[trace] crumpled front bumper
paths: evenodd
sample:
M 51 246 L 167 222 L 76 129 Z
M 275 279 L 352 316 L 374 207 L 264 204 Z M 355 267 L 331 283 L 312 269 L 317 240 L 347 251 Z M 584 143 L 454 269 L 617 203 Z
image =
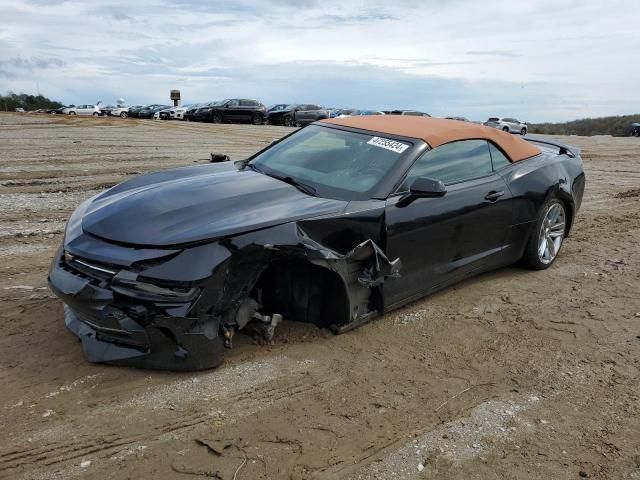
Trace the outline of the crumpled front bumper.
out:
M 178 315 L 172 316 L 169 312 L 187 312 L 190 305 L 173 305 L 169 308 L 159 307 L 157 312 L 152 304 L 141 302 L 137 304 L 131 299 L 124 299 L 109 288 L 102 288 L 90 279 L 63 267 L 60 251 L 52 264 L 48 278 L 50 289 L 64 302 L 65 322 L 67 328 L 81 339 L 85 357 L 91 362 L 170 370 L 200 370 L 214 367 L 222 363 L 224 355 L 224 342 L 219 333 L 219 325 L 216 319 L 190 318 Z

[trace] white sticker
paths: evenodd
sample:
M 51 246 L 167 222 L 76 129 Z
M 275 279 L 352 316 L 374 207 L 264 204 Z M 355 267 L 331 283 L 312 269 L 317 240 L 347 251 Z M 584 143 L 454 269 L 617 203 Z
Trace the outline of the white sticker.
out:
M 409 147 L 409 145 L 398 141 L 386 138 L 378 137 L 372 137 L 367 143 L 367 144 L 386 149 L 392 151 L 396 153 L 401 154 Z

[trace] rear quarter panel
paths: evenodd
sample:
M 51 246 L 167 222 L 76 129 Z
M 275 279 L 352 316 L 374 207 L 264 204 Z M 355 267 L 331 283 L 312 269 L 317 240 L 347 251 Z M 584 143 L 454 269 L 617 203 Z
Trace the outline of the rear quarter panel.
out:
M 544 152 L 538 156 L 509 165 L 499 172 L 506 182 L 513 196 L 513 203 L 512 222 L 508 236 L 507 243 L 512 249 L 514 258 L 519 258 L 525 246 L 531 229 L 543 204 L 551 197 L 557 197 L 565 203 L 569 216 L 568 234 L 582 200 L 585 184 L 585 180 L 581 158 L 577 156 L 561 155 Z

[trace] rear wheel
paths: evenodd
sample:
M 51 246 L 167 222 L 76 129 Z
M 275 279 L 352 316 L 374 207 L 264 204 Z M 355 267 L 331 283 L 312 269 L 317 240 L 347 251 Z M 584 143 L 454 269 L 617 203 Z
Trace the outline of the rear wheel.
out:
M 251 120 L 252 124 L 255 125 L 262 125 L 264 122 L 264 120 L 262 116 L 258 114 L 253 114 Z
M 524 136 L 527 134 L 527 129 L 523 127 L 520 132 L 521 135 Z
M 214 112 L 212 116 L 212 122 L 218 124 L 223 122 L 223 117 L 221 113 L 219 112 Z
M 68 115 L 76 115 L 76 112 L 72 111 L 68 113 L 70 114 Z
M 284 117 L 283 122 L 284 125 L 289 127 L 293 127 L 294 125 L 294 123 L 292 117 L 289 115 L 288 115 Z
M 535 225 L 530 235 L 523 258 L 524 263 L 529 267 L 536 270 L 542 270 L 547 268 L 553 264 L 560 250 L 565 236 L 567 221 L 567 215 L 565 206 L 563 202 L 556 198 L 551 198 L 542 206 Z

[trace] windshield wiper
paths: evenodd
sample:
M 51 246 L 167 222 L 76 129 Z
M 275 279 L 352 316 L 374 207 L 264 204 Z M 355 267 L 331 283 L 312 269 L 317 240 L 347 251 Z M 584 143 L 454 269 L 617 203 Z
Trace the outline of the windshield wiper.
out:
M 277 175 L 263 171 L 252 163 L 246 163 L 245 166 L 256 172 L 261 173 L 289 184 L 295 187 L 302 192 L 312 196 L 317 196 L 317 190 L 312 186 L 302 182 L 290 176 L 283 176 Z
M 306 184 L 290 176 L 281 176 L 270 174 L 266 174 L 291 185 L 295 187 L 302 192 L 312 196 L 317 196 L 317 191 L 313 186 Z

